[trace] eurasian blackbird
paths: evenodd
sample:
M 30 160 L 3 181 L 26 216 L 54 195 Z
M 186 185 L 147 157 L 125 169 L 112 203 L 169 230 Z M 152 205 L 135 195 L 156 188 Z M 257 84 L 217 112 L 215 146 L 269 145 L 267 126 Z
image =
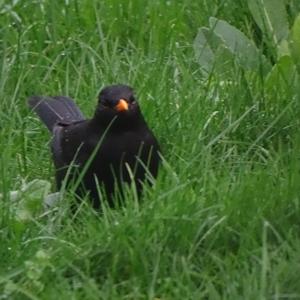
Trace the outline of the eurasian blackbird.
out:
M 114 195 L 116 190 L 122 191 L 123 183 L 134 183 L 139 196 L 142 190 L 143 183 L 149 179 L 157 176 L 160 159 L 159 153 L 160 147 L 154 135 L 145 122 L 132 88 L 126 85 L 111 85 L 101 90 L 94 116 L 90 119 L 86 119 L 71 98 L 60 96 L 49 97 L 45 96 L 33 96 L 29 98 L 29 105 L 38 115 L 53 135 L 51 147 L 56 173 L 57 188 L 61 189 L 65 178 L 67 187 L 73 182 L 73 186 L 77 182 L 76 194 L 82 198 L 88 192 L 95 208 L 101 207 L 101 197 L 99 191 L 99 186 L 103 186 L 110 206 L 114 206 Z

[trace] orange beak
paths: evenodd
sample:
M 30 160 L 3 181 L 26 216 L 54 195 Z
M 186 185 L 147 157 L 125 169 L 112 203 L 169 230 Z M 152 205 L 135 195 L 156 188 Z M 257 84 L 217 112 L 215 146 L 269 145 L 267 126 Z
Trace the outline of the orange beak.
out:
M 118 103 L 114 108 L 119 112 L 128 110 L 128 102 L 127 104 L 126 100 L 122 99 L 120 99 Z

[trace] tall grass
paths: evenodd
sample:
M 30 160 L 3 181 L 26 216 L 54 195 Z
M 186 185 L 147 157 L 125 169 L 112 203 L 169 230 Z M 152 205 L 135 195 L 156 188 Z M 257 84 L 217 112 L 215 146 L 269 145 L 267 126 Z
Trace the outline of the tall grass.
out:
M 221 17 L 253 37 L 253 21 L 243 1 L 126 1 L 6 1 L 0 9 L 1 71 L 0 82 L 0 189 L 3 196 L 1 200 L 0 231 L 0 279 L 1 299 L 239 299 L 300 298 L 299 275 L 299 215 L 300 175 L 299 148 L 300 92 L 281 85 L 274 92 L 265 89 L 263 76 L 258 73 L 248 77 L 234 62 L 225 76 L 213 71 L 208 78 L 203 78 L 194 59 L 192 43 L 199 27 L 206 25 L 210 16 Z M 164 160 L 157 180 L 153 188 L 146 188 L 142 203 L 136 203 L 129 190 L 124 207 L 112 210 L 107 208 L 98 216 L 85 201 L 75 219 L 67 208 L 71 195 L 66 196 L 57 206 L 26 221 L 17 220 L 8 195 L 8 191 L 20 188 L 22 180 L 45 179 L 53 182 L 53 168 L 49 151 L 49 133 L 28 109 L 26 102 L 27 97 L 34 94 L 52 95 L 61 94 L 72 96 L 86 115 L 92 115 L 97 95 L 102 86 L 112 83 L 126 83 L 135 87 L 145 117 L 160 141 Z M 289 6 L 291 19 L 300 10 L 298 2 L 292 0 Z

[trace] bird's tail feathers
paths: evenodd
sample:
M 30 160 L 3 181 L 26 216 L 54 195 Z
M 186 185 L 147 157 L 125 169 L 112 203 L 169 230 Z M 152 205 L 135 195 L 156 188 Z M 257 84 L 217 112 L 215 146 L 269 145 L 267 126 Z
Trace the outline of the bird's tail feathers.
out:
M 40 118 L 45 124 L 50 131 L 52 132 L 54 126 L 59 122 L 69 124 L 67 123 L 71 123 L 84 120 L 85 119 L 82 113 L 71 98 L 63 96 L 56 96 L 52 97 L 44 96 L 33 96 L 29 98 L 28 103 L 32 110 L 37 113 Z

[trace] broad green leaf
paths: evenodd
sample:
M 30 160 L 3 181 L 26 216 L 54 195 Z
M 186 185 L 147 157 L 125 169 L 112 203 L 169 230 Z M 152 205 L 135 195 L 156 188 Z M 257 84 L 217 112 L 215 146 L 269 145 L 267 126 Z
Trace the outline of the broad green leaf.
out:
M 299 74 L 300 74 L 300 13 L 295 20 L 291 32 L 291 40 L 290 42 L 291 50 L 293 58 L 297 65 Z
M 274 91 L 278 90 L 280 86 L 282 86 L 282 90 L 292 88 L 297 85 L 298 76 L 297 72 L 296 67 L 291 57 L 292 56 L 285 55 L 287 56 L 282 56 L 274 66 L 268 75 L 266 79 L 266 88 L 271 91 L 271 90 L 275 90 Z
M 214 33 L 212 29 L 201 27 L 194 41 L 194 48 L 196 59 L 200 65 L 201 69 L 205 75 L 209 74 L 213 70 L 219 73 L 225 73 L 230 70 L 227 65 L 228 63 L 233 61 L 234 57 L 228 49 L 222 40 Z
M 223 42 L 210 28 L 201 27 L 194 41 L 194 47 L 196 58 L 200 65 L 202 69 L 204 69 L 208 74 L 212 69 L 216 67 L 217 59 L 219 55 L 223 55 L 223 60 L 225 60 L 226 54 L 223 52 L 228 51 L 223 47 L 225 46 Z
M 27 221 L 35 215 L 41 210 L 44 203 L 48 195 L 51 188 L 51 184 L 49 181 L 36 179 L 28 183 L 23 183 L 21 189 L 16 191 L 11 191 L 9 194 L 11 202 L 12 200 L 11 208 L 15 211 L 16 217 L 20 222 Z M 3 196 L 0 193 L 0 200 Z
M 258 71 L 261 65 L 263 66 L 265 72 L 271 68 L 269 63 L 256 47 L 254 43 L 242 32 L 233 26 L 224 21 L 211 17 L 209 21 L 210 21 L 210 26 L 216 35 L 220 38 L 231 53 L 235 55 L 235 57 L 241 66 L 247 70 Z
M 278 58 L 282 57 L 283 56 L 291 56 L 290 48 L 289 45 L 289 41 L 287 40 L 282 40 L 278 46 L 277 53 L 278 51 Z
M 18 190 L 14 191 L 10 191 L 9 196 L 10 200 L 14 202 L 17 201 L 26 201 L 23 199 L 30 199 L 39 201 L 47 196 L 51 188 L 51 184 L 49 181 L 43 180 L 35 179 L 28 183 L 23 182 L 22 187 Z M 3 196 L 2 193 L 1 195 L 0 193 L 0 200 Z
M 255 21 L 262 31 L 262 32 L 267 34 L 268 36 L 272 40 L 275 45 L 279 45 L 280 41 L 287 38 L 289 33 L 289 28 L 287 14 L 285 7 L 285 4 L 283 0 L 248 0 L 248 5 L 253 17 Z
M 210 45 L 211 40 L 215 36 L 213 32 L 207 28 L 201 27 L 203 28 L 200 28 L 196 37 L 193 44 L 194 49 L 197 62 L 200 64 L 200 68 L 208 73 L 211 71 L 214 64 L 215 57 L 214 52 Z
M 40 180 L 36 179 L 24 185 L 23 184 L 21 197 L 22 197 L 21 201 L 19 204 L 18 209 L 19 207 L 18 213 L 21 219 L 25 220 L 34 215 L 42 209 L 44 199 L 48 194 L 51 188 L 51 183 L 45 180 Z

